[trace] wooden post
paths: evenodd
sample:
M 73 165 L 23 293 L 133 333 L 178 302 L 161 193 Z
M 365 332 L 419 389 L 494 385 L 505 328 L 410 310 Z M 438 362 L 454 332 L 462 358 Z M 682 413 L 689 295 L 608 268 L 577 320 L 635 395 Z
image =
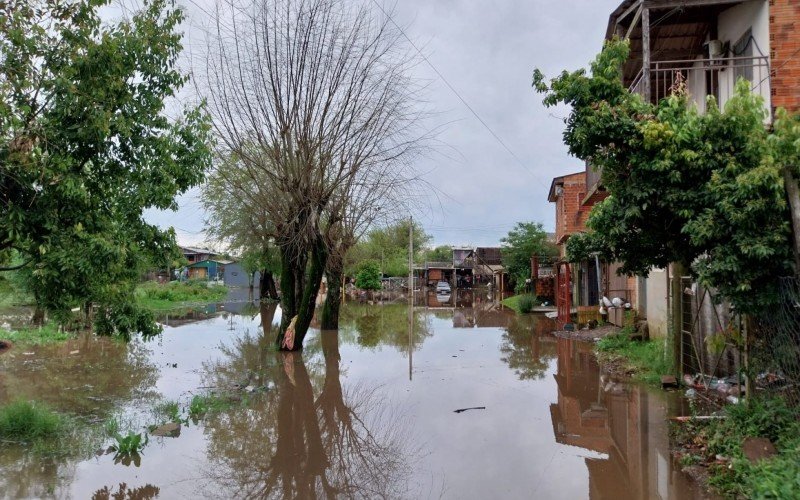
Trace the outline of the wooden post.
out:
M 790 168 L 787 166 L 782 169 L 784 181 L 785 189 L 789 203 L 793 234 L 793 246 L 795 261 L 795 275 L 800 275 L 800 192 L 797 181 L 792 174 Z
M 683 294 L 682 283 L 682 277 L 684 273 L 684 268 L 683 263 L 672 263 L 671 297 L 672 331 L 673 338 L 672 340 L 673 354 L 675 362 L 675 369 L 679 380 L 683 375 L 683 368 L 682 363 L 683 359 L 682 352 L 682 298 Z
M 651 62 L 650 43 L 650 15 L 649 8 L 643 6 L 642 11 L 642 46 L 643 66 L 642 73 L 644 94 L 648 103 L 651 99 L 651 90 L 650 67 Z
M 409 269 L 408 282 L 409 304 L 413 305 L 414 284 L 413 281 L 413 217 L 409 216 L 409 250 L 408 263 Z

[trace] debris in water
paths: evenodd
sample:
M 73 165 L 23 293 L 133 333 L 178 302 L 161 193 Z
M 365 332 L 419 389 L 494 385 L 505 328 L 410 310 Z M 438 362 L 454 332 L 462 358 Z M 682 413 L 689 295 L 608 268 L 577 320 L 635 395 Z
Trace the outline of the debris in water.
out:
M 152 430 L 151 434 L 155 436 L 166 437 L 179 437 L 181 429 L 181 423 L 171 422 L 160 426 Z
M 473 407 L 465 408 L 454 410 L 454 413 L 461 413 L 470 410 L 484 410 L 487 408 L 484 406 L 481 406 L 477 407 Z
M 673 388 L 678 388 L 678 383 L 675 377 L 670 375 L 661 375 L 661 383 L 662 389 Z

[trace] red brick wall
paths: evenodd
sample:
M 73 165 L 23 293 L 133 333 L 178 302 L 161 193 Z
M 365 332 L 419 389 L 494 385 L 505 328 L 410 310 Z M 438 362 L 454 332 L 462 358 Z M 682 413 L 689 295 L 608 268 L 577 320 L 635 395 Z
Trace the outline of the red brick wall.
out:
M 585 225 L 590 207 L 583 207 L 582 202 L 586 192 L 585 177 L 585 173 L 577 173 L 565 177 L 563 181 L 563 192 L 558 198 L 556 204 L 556 242 L 560 244 L 564 243 L 569 235 L 585 229 Z
M 792 112 L 800 111 L 800 0 L 769 0 L 770 10 L 769 16 L 770 28 L 770 50 L 771 67 L 774 72 L 771 80 L 772 94 L 772 104 L 774 108 L 783 107 Z

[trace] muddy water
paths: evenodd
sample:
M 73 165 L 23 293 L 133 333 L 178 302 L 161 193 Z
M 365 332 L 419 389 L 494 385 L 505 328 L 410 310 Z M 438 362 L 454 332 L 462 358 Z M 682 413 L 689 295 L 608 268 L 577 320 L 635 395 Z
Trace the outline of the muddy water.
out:
M 443 300 L 425 296 L 411 312 L 404 304 L 346 304 L 340 332 L 310 332 L 303 353 L 284 354 L 271 351 L 272 326 L 281 316 L 274 306 L 235 303 L 162 319 L 166 325 L 162 337 L 148 343 L 136 342 L 129 345 L 88 337 L 54 348 L 15 349 L 0 357 L 0 403 L 19 397 L 44 401 L 89 423 L 120 415 L 124 430 L 143 431 L 147 424 L 159 423 L 153 408 L 163 400 L 178 400 L 185 409 L 193 395 L 217 391 L 245 400 L 229 409 L 184 424 L 178 437 L 152 437 L 137 463 L 115 463 L 113 454 L 101 452 L 112 441 L 96 436 L 98 451 L 45 459 L 10 443 L 0 443 L 0 495 L 7 497 L 42 497 L 107 498 L 123 485 L 133 498 L 246 497 L 531 498 L 689 498 L 697 495 L 669 460 L 665 415 L 680 411 L 676 403 L 657 391 L 616 383 L 600 373 L 589 346 L 551 336 L 548 320 L 537 316 L 517 317 L 481 296 Z

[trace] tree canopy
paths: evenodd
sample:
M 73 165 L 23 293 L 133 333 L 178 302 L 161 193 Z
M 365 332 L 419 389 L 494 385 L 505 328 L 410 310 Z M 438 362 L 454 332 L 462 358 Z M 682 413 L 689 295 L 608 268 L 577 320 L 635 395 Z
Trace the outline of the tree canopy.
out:
M 502 245 L 502 259 L 504 267 L 518 288 L 524 286 L 525 282 L 531 275 L 531 258 L 535 256 L 554 256 L 558 253 L 556 247 L 552 243 L 548 242 L 547 235 L 541 223 L 529 222 L 518 222 L 501 241 Z
M 61 316 L 77 305 L 99 303 L 102 329 L 116 331 L 152 330 L 152 318 L 130 305 L 133 282 L 146 266 L 166 266 L 178 256 L 173 231 L 163 231 L 143 221 L 143 210 L 176 208 L 175 197 L 200 182 L 211 158 L 207 147 L 209 127 L 201 107 L 187 107 L 178 120 L 169 119 L 164 107 L 189 78 L 177 69 L 176 62 L 182 47 L 178 27 L 185 16 L 170 0 L 152 0 L 127 20 L 105 24 L 97 12 L 107 1 L 13 0 L 0 4 L 0 146 L 0 250 L 7 256 L 16 251 L 38 305 Z
M 350 274 L 354 274 L 358 271 L 361 261 L 370 260 L 381 264 L 383 274 L 390 276 L 408 276 L 409 219 L 402 219 L 397 222 L 370 230 L 349 252 L 346 259 L 346 271 Z M 413 222 L 413 241 L 415 256 L 420 255 L 424 248 L 432 239 L 418 222 Z M 451 253 L 446 261 L 452 259 Z
M 602 183 L 610 195 L 594 207 L 587 223 L 589 232 L 571 237 L 566 247 L 570 261 L 586 259 L 592 251 L 600 251 L 607 260 L 622 262 L 622 272 L 646 276 L 652 267 L 663 267 L 672 262 L 683 263 L 703 285 L 715 287 L 742 312 L 754 312 L 774 300 L 774 277 L 792 273 L 791 226 L 781 170 L 789 158 L 771 145 L 780 138 L 771 139 L 763 99 L 750 91 L 750 82 L 740 80 L 732 97 L 720 111 L 713 97 L 709 97 L 705 114 L 698 111 L 680 80 L 673 88 L 670 96 L 654 105 L 622 86 L 620 68 L 630 53 L 627 41 L 610 41 L 591 66 L 591 75 L 584 70 L 565 72 L 548 83 L 538 69 L 534 75 L 534 87 L 545 94 L 545 105 L 564 103 L 572 107 L 563 137 L 571 153 L 602 172 Z

